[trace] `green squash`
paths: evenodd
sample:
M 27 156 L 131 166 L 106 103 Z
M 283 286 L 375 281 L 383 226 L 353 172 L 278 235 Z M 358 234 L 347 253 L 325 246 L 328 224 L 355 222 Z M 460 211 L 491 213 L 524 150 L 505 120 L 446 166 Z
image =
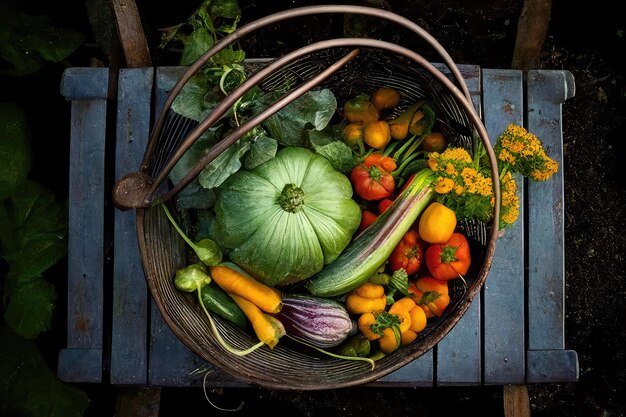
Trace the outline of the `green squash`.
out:
M 324 265 L 334 260 L 346 247 L 360 224 L 361 214 L 359 206 L 352 198 L 352 188 L 349 179 L 343 174 L 334 170 L 328 160 L 305 148 L 299 147 L 287 147 L 278 152 L 274 158 L 250 171 L 241 170 L 231 176 L 218 188 L 215 210 L 214 236 L 232 261 L 267 285 L 282 286 L 302 281 L 320 271 Z

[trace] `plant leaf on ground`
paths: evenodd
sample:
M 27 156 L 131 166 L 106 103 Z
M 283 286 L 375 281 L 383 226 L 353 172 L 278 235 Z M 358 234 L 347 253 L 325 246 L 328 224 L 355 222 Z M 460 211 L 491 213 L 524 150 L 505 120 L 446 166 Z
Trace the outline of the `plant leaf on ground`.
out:
M 6 326 L 0 322 L 0 355 L 3 359 L 0 363 L 0 415 L 26 415 L 30 417 L 81 417 L 89 404 L 89 399 L 84 392 L 72 386 L 63 383 L 49 370 L 35 343 L 19 337 Z
M 1 75 L 20 76 L 34 73 L 42 68 L 49 62 L 61 62 L 74 52 L 85 41 L 85 36 L 68 28 L 59 28 L 54 26 L 51 17 L 43 15 L 39 16 L 25 14 L 17 10 L 12 1 L 4 1 L 0 3 L 0 58 L 8 63 L 8 69 L 0 70 Z

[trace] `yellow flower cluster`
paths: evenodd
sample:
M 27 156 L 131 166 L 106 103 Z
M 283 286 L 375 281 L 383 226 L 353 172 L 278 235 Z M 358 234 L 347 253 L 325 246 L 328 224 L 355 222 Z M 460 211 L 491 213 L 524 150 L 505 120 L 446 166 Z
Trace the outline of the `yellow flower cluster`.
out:
M 500 180 L 501 186 L 501 203 L 500 224 L 500 228 L 503 228 L 513 224 L 517 219 L 519 215 L 519 198 L 517 194 L 517 185 L 515 180 L 510 172 L 505 173 Z
M 492 216 L 493 198 L 493 184 L 491 178 L 480 172 L 469 153 L 463 148 L 450 147 L 441 153 L 433 152 L 429 154 L 428 165 L 437 175 L 434 189 L 442 203 L 454 210 L 459 218 L 475 218 L 486 221 Z
M 488 221 L 492 219 L 495 200 L 493 193 L 493 185 L 490 165 L 486 157 L 486 150 L 479 144 L 475 150 L 473 158 L 464 148 L 450 147 L 441 153 L 431 152 L 426 163 L 436 175 L 435 188 L 439 201 L 455 211 L 459 219 L 466 219 Z M 520 126 L 511 124 L 497 139 L 494 151 L 498 164 L 501 194 L 499 228 L 503 229 L 515 223 L 519 216 L 520 201 L 517 192 L 517 182 L 511 173 L 518 173 L 537 181 L 545 181 L 558 171 L 558 163 L 548 156 L 538 138 Z
M 550 178 L 558 169 L 558 163 L 549 157 L 543 148 L 541 143 L 537 137 L 519 125 L 510 124 L 504 132 L 499 136 L 494 149 L 499 161 L 499 170 L 502 172 L 512 171 L 513 172 L 519 172 L 526 176 L 538 181 L 544 181 Z

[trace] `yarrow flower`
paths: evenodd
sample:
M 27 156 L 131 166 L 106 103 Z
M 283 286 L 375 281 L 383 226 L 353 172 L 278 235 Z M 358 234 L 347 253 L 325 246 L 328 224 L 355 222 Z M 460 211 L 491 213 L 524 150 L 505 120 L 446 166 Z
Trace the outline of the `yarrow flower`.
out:
M 500 173 L 513 172 L 518 172 L 525 176 L 537 181 L 545 181 L 558 171 L 558 163 L 549 157 L 546 153 L 540 141 L 536 136 L 520 126 L 511 123 L 507 128 L 498 138 L 494 147 L 494 151 L 498 159 L 498 165 Z
M 439 194 L 438 199 L 445 205 L 454 210 L 458 218 L 465 219 L 475 219 L 488 221 L 492 215 L 493 203 L 493 186 L 491 178 L 485 175 L 485 171 L 480 169 L 467 151 L 463 148 L 451 147 L 441 153 L 433 152 L 429 154 L 428 165 L 437 175 L 434 191 Z
M 517 184 L 510 171 L 503 175 L 500 180 L 501 186 L 501 201 L 500 224 L 500 229 L 502 229 L 513 224 L 517 219 L 519 215 L 519 198 L 517 194 Z
M 458 219 L 488 221 L 492 219 L 495 200 L 493 192 L 492 170 L 481 142 L 477 140 L 473 157 L 463 148 L 451 147 L 440 153 L 431 152 L 426 162 L 436 175 L 434 188 L 439 201 L 455 211 Z M 535 181 L 545 181 L 558 171 L 558 163 L 547 155 L 539 139 L 520 126 L 511 123 L 497 139 L 494 149 L 498 166 L 501 195 L 500 208 L 499 228 L 504 229 L 515 223 L 520 215 L 520 201 L 517 192 L 517 183 L 513 173 L 518 173 Z

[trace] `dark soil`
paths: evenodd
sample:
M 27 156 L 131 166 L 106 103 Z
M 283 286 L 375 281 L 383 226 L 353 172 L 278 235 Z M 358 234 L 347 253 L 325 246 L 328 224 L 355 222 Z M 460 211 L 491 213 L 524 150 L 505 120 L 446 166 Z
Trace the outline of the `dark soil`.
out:
M 532 415 L 536 417 L 577 416 L 626 417 L 626 328 L 622 320 L 626 319 L 625 241 L 620 233 L 626 226 L 626 177 L 619 167 L 626 156 L 624 141 L 626 100 L 623 57 L 624 46 L 624 19 L 610 0 L 601 0 L 582 6 L 574 6 L 566 0 L 553 0 L 552 18 L 541 61 L 543 69 L 566 69 L 574 74 L 577 94 L 563 105 L 564 134 L 566 311 L 565 348 L 577 351 L 580 364 L 580 379 L 577 383 L 529 385 Z M 243 409 L 237 413 L 220 412 L 209 405 L 200 389 L 162 389 L 161 416 L 179 416 L 194 408 L 204 415 L 252 416 L 262 412 L 293 416 L 389 416 L 418 415 L 442 417 L 463 414 L 503 416 L 501 387 L 386 389 L 360 388 L 307 393 L 287 392 L 253 388 L 210 390 L 207 395 L 217 405 L 231 409 L 244 400 Z M 389 0 L 390 9 L 420 24 L 438 39 L 457 63 L 477 64 L 486 68 L 510 68 L 522 0 Z M 34 136 L 46 137 L 56 128 L 65 135 L 52 135 L 59 140 L 42 140 L 37 151 L 34 176 L 62 196 L 67 196 L 68 145 L 61 138 L 68 138 L 69 105 L 63 106 L 58 95 L 59 67 L 24 80 L 38 93 L 25 95 L 7 84 L 6 96 L 26 104 L 36 99 L 38 104 L 29 108 L 32 117 L 46 122 L 34 127 Z M 247 56 L 275 56 L 322 37 L 341 34 L 341 22 L 313 19 L 306 22 L 265 31 L 246 43 Z M 145 0 L 137 2 L 153 52 L 157 50 L 158 29 L 181 23 L 201 1 L 166 2 Z M 37 11 L 57 13 L 60 22 L 88 33 L 91 29 L 85 12 L 77 0 L 54 11 L 42 1 L 29 1 Z M 86 416 L 114 415 L 116 389 L 105 385 L 80 385 L 93 400 Z M 284 8 L 320 3 L 299 0 L 267 2 L 242 0 L 243 23 Z M 93 56 L 107 64 L 107 55 L 92 38 L 91 44 L 71 61 L 72 66 L 87 66 Z M 46 340 L 53 349 L 46 353 L 54 367 L 60 342 Z M 400 44 L 408 40 L 374 24 L 374 28 Z M 56 107 L 55 120 L 43 118 L 47 110 Z M 168 59 L 154 52 L 155 66 Z M 63 333 L 63 320 L 59 319 L 58 332 Z M 68 18 L 79 14 L 79 21 Z

